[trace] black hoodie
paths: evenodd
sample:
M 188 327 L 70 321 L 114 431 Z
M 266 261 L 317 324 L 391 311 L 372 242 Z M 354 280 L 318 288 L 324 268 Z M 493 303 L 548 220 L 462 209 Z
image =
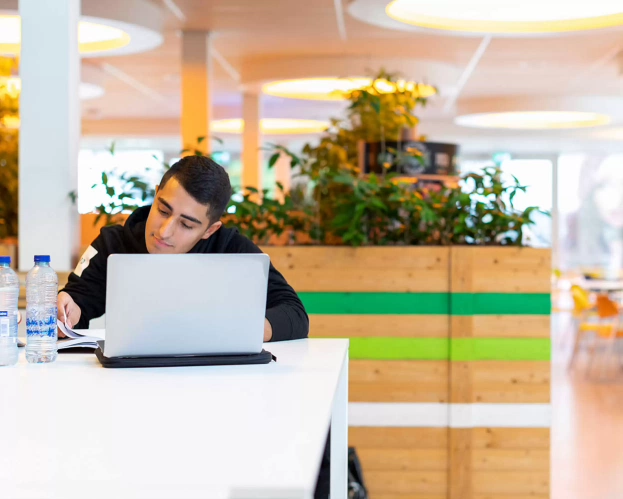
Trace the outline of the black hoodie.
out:
M 127 254 L 148 254 L 145 238 L 146 221 L 151 207 L 147 206 L 138 209 L 129 217 L 124 226 L 112 226 L 103 228 L 87 252 L 76 270 L 70 274 L 67 284 L 63 290 L 69 294 L 81 309 L 81 318 L 76 328 L 89 328 L 89 320 L 102 316 L 105 311 L 106 291 L 107 259 L 110 254 L 118 253 Z M 272 327 L 272 341 L 278 341 L 304 338 L 308 336 L 309 320 L 303 305 L 296 293 L 271 263 L 268 281 L 266 316 Z M 201 240 L 188 252 L 205 254 L 218 253 L 262 253 L 254 243 L 234 229 L 222 227 L 206 240 Z

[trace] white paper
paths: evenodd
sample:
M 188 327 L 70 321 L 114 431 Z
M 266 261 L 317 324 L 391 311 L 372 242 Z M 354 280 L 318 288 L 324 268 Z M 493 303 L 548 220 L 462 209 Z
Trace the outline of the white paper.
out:
M 104 339 L 105 335 L 105 330 L 101 329 L 87 330 L 73 330 L 67 327 L 62 321 L 58 321 L 59 328 L 68 338 L 62 338 L 58 340 L 57 345 L 59 349 L 74 347 L 82 347 L 95 349 L 98 347 L 97 342 Z

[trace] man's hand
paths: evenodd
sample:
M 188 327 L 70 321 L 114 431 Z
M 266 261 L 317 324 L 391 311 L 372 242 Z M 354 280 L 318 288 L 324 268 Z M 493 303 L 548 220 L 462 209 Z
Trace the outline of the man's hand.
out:
M 60 292 L 58 295 L 58 300 L 57 304 L 58 308 L 58 312 L 57 316 L 58 320 L 64 322 L 66 317 L 66 324 L 69 328 L 73 328 L 79 321 L 81 316 L 81 310 L 68 293 L 64 292 Z M 61 337 L 66 337 L 59 329 L 58 336 Z
M 269 321 L 265 317 L 264 332 L 264 342 L 269 342 L 272 338 L 272 327 Z

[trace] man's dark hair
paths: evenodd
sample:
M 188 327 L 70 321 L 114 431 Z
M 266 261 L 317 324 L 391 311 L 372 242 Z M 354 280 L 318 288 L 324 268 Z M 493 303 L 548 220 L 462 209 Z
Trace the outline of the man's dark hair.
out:
M 170 179 L 175 178 L 189 195 L 198 203 L 208 206 L 208 217 L 211 224 L 219 220 L 225 211 L 232 195 L 232 189 L 229 177 L 224 168 L 208 157 L 202 156 L 188 156 L 181 159 L 166 172 L 162 178 L 159 188 L 162 189 Z

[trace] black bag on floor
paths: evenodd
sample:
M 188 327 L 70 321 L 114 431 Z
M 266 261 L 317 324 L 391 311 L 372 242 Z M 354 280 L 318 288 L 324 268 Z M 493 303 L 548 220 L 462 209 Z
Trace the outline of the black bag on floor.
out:
M 349 447 L 348 452 L 348 499 L 368 499 L 368 495 L 363 476 L 363 472 L 359 458 L 354 447 Z

